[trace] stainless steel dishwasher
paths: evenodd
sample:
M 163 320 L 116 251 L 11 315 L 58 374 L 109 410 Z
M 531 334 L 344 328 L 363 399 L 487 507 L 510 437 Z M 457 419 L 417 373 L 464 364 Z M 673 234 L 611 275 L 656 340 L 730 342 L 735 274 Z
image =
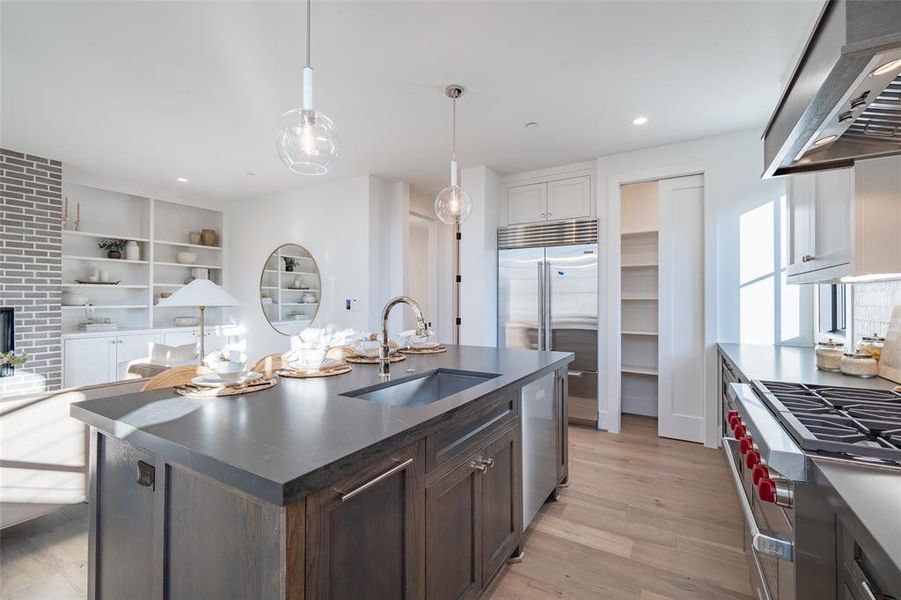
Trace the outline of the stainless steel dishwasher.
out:
M 557 439 L 559 412 L 556 407 L 555 384 L 555 374 L 551 373 L 527 385 L 522 388 L 522 471 L 523 493 L 523 532 L 527 529 L 541 507 L 555 489 L 557 481 Z

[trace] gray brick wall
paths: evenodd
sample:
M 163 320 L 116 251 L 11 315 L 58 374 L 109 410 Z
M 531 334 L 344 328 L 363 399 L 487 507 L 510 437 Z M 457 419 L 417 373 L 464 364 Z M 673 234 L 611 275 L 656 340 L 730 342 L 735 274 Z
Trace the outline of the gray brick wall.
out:
M 18 370 L 15 377 L 0 378 L 0 395 L 57 389 L 61 387 L 62 355 L 61 351 L 62 203 L 62 162 L 0 148 L 0 305 L 15 307 L 16 351 L 28 353 L 30 360 L 26 366 Z

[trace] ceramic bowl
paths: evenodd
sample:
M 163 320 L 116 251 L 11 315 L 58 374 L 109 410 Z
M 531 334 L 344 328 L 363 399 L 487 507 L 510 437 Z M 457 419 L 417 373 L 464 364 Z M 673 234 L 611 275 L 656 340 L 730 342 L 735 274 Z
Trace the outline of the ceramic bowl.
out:
M 231 352 L 228 357 L 227 361 L 222 354 L 218 353 L 211 354 L 206 357 L 204 361 L 205 365 L 220 375 L 234 375 L 244 373 L 247 369 L 247 356 L 243 353 Z
M 285 359 L 289 366 L 304 370 L 315 370 L 319 368 L 325 360 L 326 350 L 322 349 L 298 349 L 286 354 Z
M 78 292 L 66 291 L 62 293 L 61 303 L 65 306 L 82 306 L 88 303 L 89 299 L 87 295 Z
M 174 318 L 174 325 L 182 327 L 193 326 L 197 326 L 199 323 L 199 318 L 191 316 L 182 316 Z
M 194 264 L 197 260 L 197 255 L 192 252 L 182 251 L 177 253 L 176 258 L 176 262 L 183 264 Z
M 360 341 L 353 346 L 353 349 L 356 354 L 367 357 L 378 357 L 380 352 L 380 341 Z

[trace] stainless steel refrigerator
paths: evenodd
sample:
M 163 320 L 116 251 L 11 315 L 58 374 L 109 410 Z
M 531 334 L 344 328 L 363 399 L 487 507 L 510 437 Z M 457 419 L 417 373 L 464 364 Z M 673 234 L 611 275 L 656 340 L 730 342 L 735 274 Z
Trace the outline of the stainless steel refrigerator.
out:
M 568 381 L 571 408 L 574 403 L 594 407 L 590 419 L 596 423 L 597 418 L 598 322 L 598 224 L 596 220 L 582 219 L 568 221 L 511 226 L 498 229 L 498 347 L 567 351 L 575 353 L 575 361 L 570 364 Z

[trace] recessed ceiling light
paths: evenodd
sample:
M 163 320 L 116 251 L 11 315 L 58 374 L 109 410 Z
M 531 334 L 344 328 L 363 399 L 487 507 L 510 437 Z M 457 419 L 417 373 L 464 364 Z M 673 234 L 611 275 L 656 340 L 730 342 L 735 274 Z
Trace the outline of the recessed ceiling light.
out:
M 871 72 L 869 76 L 880 76 L 895 70 L 897 69 L 901 69 L 901 58 L 887 62 L 881 65 Z
M 183 177 L 178 177 L 176 181 L 180 183 L 188 183 L 188 179 Z
M 638 126 L 646 124 L 648 122 L 648 118 L 645 116 L 637 116 L 630 122 L 634 125 Z
M 836 135 L 830 135 L 819 139 L 814 142 L 813 147 L 820 147 L 836 140 L 839 137 Z
M 245 175 L 250 176 L 255 176 L 256 174 L 256 173 L 252 171 L 249 171 L 245 172 Z
M 524 124 L 525 129 L 526 128 L 537 128 L 539 124 L 537 122 L 531 121 Z

